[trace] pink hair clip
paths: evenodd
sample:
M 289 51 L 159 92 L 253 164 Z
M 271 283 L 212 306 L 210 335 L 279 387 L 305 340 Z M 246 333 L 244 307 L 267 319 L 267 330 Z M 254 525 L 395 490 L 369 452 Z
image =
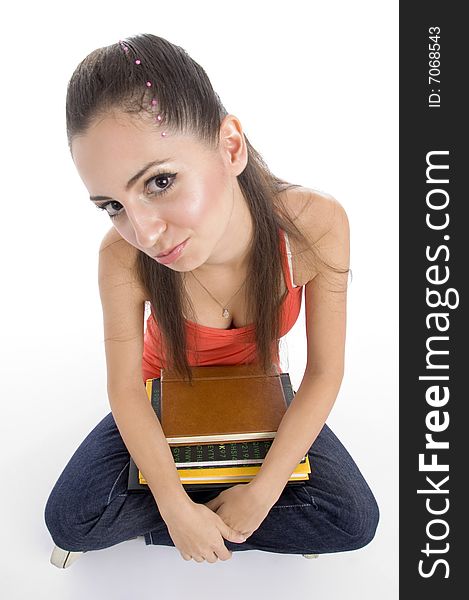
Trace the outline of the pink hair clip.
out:
M 129 51 L 129 49 L 125 43 L 121 40 L 119 40 L 119 43 L 123 49 L 125 53 L 128 53 Z
M 154 110 L 158 102 L 156 97 L 153 97 L 150 102 L 150 105 L 153 111 Z M 119 44 L 123 49 L 125 53 L 129 52 L 128 46 L 121 40 L 119 40 Z M 162 119 L 161 114 L 158 114 L 155 118 L 155 122 L 160 126 Z M 147 88 L 152 88 L 152 82 L 147 79 L 146 84 Z M 137 65 L 141 65 L 141 60 L 138 58 L 133 61 Z M 160 137 L 167 137 L 167 132 L 162 132 Z

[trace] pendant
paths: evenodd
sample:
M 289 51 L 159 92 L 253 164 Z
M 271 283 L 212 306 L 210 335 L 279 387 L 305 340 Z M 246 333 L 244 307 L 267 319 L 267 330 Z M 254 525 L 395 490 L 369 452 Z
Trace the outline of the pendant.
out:
M 222 314 L 223 317 L 225 318 L 229 318 L 230 316 L 230 314 L 227 308 L 224 308 Z

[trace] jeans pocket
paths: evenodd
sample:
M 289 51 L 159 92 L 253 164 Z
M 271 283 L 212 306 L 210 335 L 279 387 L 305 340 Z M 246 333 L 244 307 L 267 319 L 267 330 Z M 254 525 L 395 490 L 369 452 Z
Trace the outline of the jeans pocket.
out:
M 313 506 L 317 509 L 318 508 L 314 497 L 311 492 L 312 491 L 308 485 L 300 485 L 296 486 L 291 486 L 291 487 L 295 494 L 301 501 L 302 503 L 307 504 Z

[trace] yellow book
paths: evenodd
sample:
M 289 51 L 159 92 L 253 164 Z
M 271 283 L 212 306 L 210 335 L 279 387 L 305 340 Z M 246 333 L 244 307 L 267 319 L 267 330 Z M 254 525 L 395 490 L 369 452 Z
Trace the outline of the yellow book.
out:
M 181 482 L 216 483 L 227 482 L 241 479 L 247 481 L 251 481 L 260 470 L 260 466 L 235 467 L 202 469 L 177 469 Z M 308 480 L 311 471 L 309 457 L 307 456 L 304 464 L 300 464 L 296 467 L 289 480 L 293 481 L 302 480 Z M 144 484 L 148 484 L 142 475 L 139 471 L 139 483 Z

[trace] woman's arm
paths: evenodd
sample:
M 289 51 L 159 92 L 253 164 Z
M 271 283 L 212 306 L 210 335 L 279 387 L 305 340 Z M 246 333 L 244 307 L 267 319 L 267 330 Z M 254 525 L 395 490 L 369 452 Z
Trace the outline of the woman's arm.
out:
M 224 539 L 239 543 L 244 542 L 244 537 L 227 524 L 209 508 L 192 500 L 182 486 L 172 454 L 159 421 L 152 408 L 143 383 L 142 366 L 145 295 L 132 273 L 136 250 L 121 238 L 116 240 L 116 233 L 110 232 L 101 245 L 99 264 L 99 286 L 103 309 L 109 399 L 114 418 L 124 443 L 147 481 L 173 543 L 185 560 L 191 557 L 211 557 L 215 554 L 224 561 L 231 557 L 231 553 L 224 544 Z
M 276 502 L 297 465 L 313 443 L 323 426 L 333 406 L 340 388 L 344 371 L 345 336 L 346 332 L 346 302 L 348 274 L 337 274 L 328 269 L 326 274 L 317 275 L 305 285 L 305 309 L 307 344 L 307 366 L 300 386 L 281 422 L 276 436 L 260 470 L 250 484 L 271 506 Z M 318 240 L 317 247 L 326 263 L 341 269 L 349 269 L 349 224 L 345 209 L 331 196 L 315 195 L 310 210 L 304 211 L 303 225 L 314 240 Z M 318 223 L 329 223 L 328 231 L 318 234 Z
M 102 305 L 106 355 L 108 396 L 113 416 L 122 438 L 129 452 L 148 483 L 163 518 L 182 504 L 191 501 L 181 483 L 170 448 L 165 438 L 164 433 L 148 398 L 142 376 L 145 294 L 131 271 L 137 250 L 124 241 L 115 230 L 111 229 L 104 238 L 99 252 L 99 288 Z

